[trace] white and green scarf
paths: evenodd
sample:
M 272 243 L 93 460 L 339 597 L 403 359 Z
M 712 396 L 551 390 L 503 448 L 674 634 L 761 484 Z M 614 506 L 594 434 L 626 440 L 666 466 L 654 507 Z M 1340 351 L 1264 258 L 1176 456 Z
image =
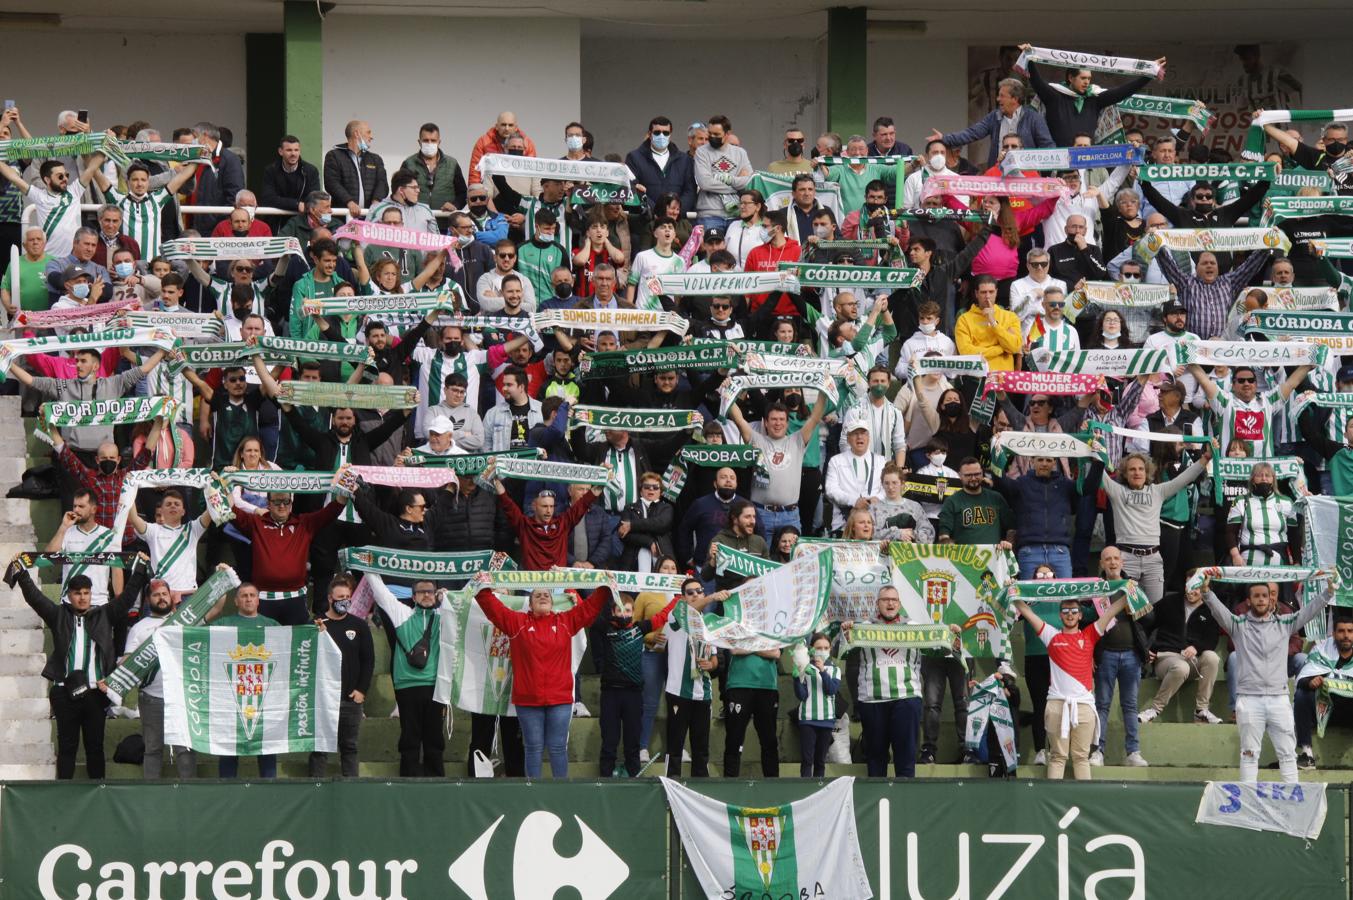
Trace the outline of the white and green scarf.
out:
M 689 321 L 671 312 L 630 309 L 567 309 L 543 310 L 534 316 L 534 326 L 541 331 L 552 328 L 643 332 L 668 331 L 683 337 L 689 329 Z
M 579 405 L 570 409 L 570 428 L 585 426 L 590 428 L 608 430 L 620 430 L 643 433 L 687 430 L 698 427 L 702 421 L 699 413 L 687 410 L 634 409 Z
M 1328 350 L 1323 344 L 1291 341 L 1270 342 L 1198 340 L 1177 341 L 1173 347 L 1178 366 L 1192 364 L 1233 366 L 1241 364 L 1264 366 L 1318 366 L 1324 363 Z
M 995 728 L 997 740 L 1009 775 L 1016 772 L 1018 760 L 1015 743 L 1016 731 L 1004 683 L 999 673 L 995 673 L 975 685 L 970 692 L 967 705 L 967 719 L 965 737 L 965 749 L 976 753 L 983 744 L 989 726 Z
M 43 403 L 40 408 L 40 415 L 49 425 L 61 428 L 97 425 L 116 425 L 143 422 L 162 417 L 167 420 L 172 418 L 176 404 L 172 398 L 160 396 L 81 401 L 56 401 Z
M 1264 582 L 1305 582 L 1315 579 L 1337 579 L 1337 574 L 1331 569 L 1320 569 L 1309 567 L 1279 565 L 1277 566 L 1216 566 L 1197 569 L 1194 574 L 1186 583 L 1186 591 L 1201 590 L 1205 581 L 1248 584 Z
M 728 342 L 711 342 L 650 349 L 588 353 L 581 357 L 578 368 L 580 380 L 608 378 L 638 373 L 647 373 L 677 370 L 703 370 L 730 369 L 737 364 L 737 354 Z
M 1263 126 L 1271 124 L 1283 124 L 1291 122 L 1346 122 L 1353 121 L 1353 109 L 1287 110 L 1264 110 L 1257 116 L 1252 117 L 1242 156 L 1247 159 L 1263 159 L 1266 142 L 1266 135 Z
M 200 340 L 221 341 L 225 336 L 224 322 L 217 315 L 208 313 L 195 313 L 184 311 L 170 311 L 126 310 L 110 323 L 113 327 L 169 329 L 178 337 Z
M 1129 282 L 1085 281 L 1068 296 L 1064 313 L 1066 319 L 1074 323 L 1080 314 L 1091 305 L 1143 308 L 1161 306 L 1172 297 L 1172 287 L 1167 284 L 1152 284 Z
M 662 475 L 664 499 L 675 502 L 684 490 L 688 475 L 687 465 L 694 465 L 706 468 L 730 467 L 735 468 L 754 466 L 761 470 L 764 464 L 762 451 L 754 445 L 694 444 L 685 446 L 671 462 Z
M 776 291 L 799 293 L 799 284 L 795 279 L 785 273 L 767 272 L 735 272 L 697 273 L 684 272 L 659 275 L 657 279 L 662 294 L 673 296 L 729 296 L 766 293 Z
M 331 341 L 309 340 L 271 336 L 262 336 L 257 339 L 257 348 L 273 354 L 306 360 L 336 361 L 354 363 L 373 362 L 373 352 L 368 345 L 340 343 Z
M 789 387 L 812 388 L 825 392 L 833 406 L 839 405 L 840 395 L 835 378 L 825 373 L 809 371 L 783 372 L 733 376 L 725 380 L 719 391 L 720 398 L 719 417 L 726 417 L 729 410 L 740 395 L 749 390 L 785 389 Z
M 715 547 L 716 552 L 715 571 L 718 575 L 730 574 L 746 578 L 755 578 L 779 568 L 781 564 L 716 542 Z
M 1037 347 L 1032 353 L 1033 360 L 1041 371 L 1070 372 L 1095 375 L 1115 376 L 1151 374 L 1172 370 L 1175 364 L 1171 349 L 1157 349 L 1054 351 Z
M 417 408 L 420 399 L 419 393 L 415 388 L 398 385 L 354 384 L 290 380 L 279 383 L 277 402 L 294 405 L 384 410 Z
M 605 467 L 516 457 L 503 457 L 496 460 L 491 474 L 496 478 L 503 479 L 552 481 L 596 486 L 608 484 L 610 477 L 609 471 Z
M 178 343 L 176 336 L 170 330 L 155 328 L 125 328 L 105 330 L 93 333 L 23 339 L 0 342 L 0 381 L 7 377 L 10 365 L 25 355 L 48 353 L 68 353 L 81 349 L 101 350 L 116 347 L 153 347 L 167 351 L 174 350 Z
M 1353 216 L 1353 196 L 1337 195 L 1323 195 L 1321 196 L 1303 196 L 1271 197 L 1266 200 L 1264 206 L 1263 224 L 1267 226 L 1277 224 L 1288 220 L 1328 215 Z
M 339 559 L 343 569 L 376 574 L 381 577 L 412 578 L 425 578 L 436 581 L 466 578 L 480 571 L 492 568 L 496 557 L 505 558 L 506 554 L 497 553 L 491 550 L 457 553 L 411 551 L 371 546 L 343 548 L 340 552 Z
M 198 238 L 185 238 L 164 242 L 161 246 L 161 256 L 169 260 L 183 260 L 187 259 L 206 260 L 271 259 L 290 254 L 303 257 L 298 239 L 293 237 Z
M 925 278 L 919 269 L 844 265 L 832 265 L 802 262 L 783 262 L 778 264 L 779 271 L 793 274 L 802 287 L 837 287 L 882 288 L 892 290 L 917 288 Z
M 1162 249 L 1191 252 L 1224 252 L 1278 249 L 1289 251 L 1292 241 L 1278 228 L 1227 228 L 1185 229 L 1175 228 L 1159 230 L 1145 235 L 1134 244 L 1134 257 L 1147 263 Z
M 951 646 L 955 636 L 949 625 L 938 623 L 896 624 L 856 622 L 848 632 L 843 632 L 843 652 L 864 647 L 893 648 L 942 649 Z
M 630 186 L 634 176 L 623 163 L 614 163 L 591 160 L 574 160 L 495 154 L 483 154 L 478 163 L 478 169 L 482 176 L 504 175 L 503 176 L 578 182 L 597 182 Z
M 326 494 L 333 490 L 335 482 L 335 474 L 331 472 L 271 470 L 240 470 L 223 473 L 223 480 L 230 486 L 239 486 L 254 493 Z
M 442 455 L 425 453 L 417 450 L 406 461 L 406 466 L 419 466 L 451 469 L 457 476 L 477 475 L 483 472 L 494 459 L 517 458 L 537 459 L 541 457 L 543 451 L 537 448 L 523 448 L 517 450 L 501 451 L 494 453 L 468 454 L 450 454 Z
M 123 152 L 117 140 L 111 138 L 104 132 L 82 133 L 12 139 L 0 141 L 0 159 L 10 162 L 25 160 L 50 159 L 71 156 L 86 156 L 96 153 L 102 153 L 117 164 L 124 167 L 129 164 L 129 160 Z M 72 178 L 78 173 L 70 173 Z
M 1116 103 L 1119 110 L 1170 119 L 1186 120 L 1192 123 L 1199 134 L 1206 130 L 1212 114 L 1201 101 L 1187 99 L 1169 98 L 1138 94 Z
M 393 312 L 418 312 L 425 313 L 435 310 L 452 310 L 459 293 L 459 287 L 453 290 L 322 298 L 306 298 L 301 305 L 304 315 L 374 314 Z
M 228 497 L 219 488 L 219 477 L 209 468 L 168 468 L 163 469 L 145 469 L 127 473 L 123 479 L 118 508 L 111 530 L 118 535 L 125 533 L 127 521 L 140 487 L 190 487 L 203 490 L 207 501 L 207 508 L 215 524 L 223 524 L 234 518 Z
M 1031 47 L 1021 53 L 1013 68 L 1022 73 L 1027 73 L 1029 61 L 1070 69 L 1087 69 L 1091 71 L 1157 78 L 1161 76 L 1160 66 L 1154 61 L 1092 53 L 1037 47 Z
M 974 377 L 985 377 L 989 370 L 986 358 L 979 355 L 963 355 L 959 356 L 924 356 L 914 362 L 913 366 L 914 374 L 921 375 L 937 374 L 949 377 L 969 376 Z
M 1163 164 L 1152 163 L 1143 165 L 1138 170 L 1140 180 L 1146 182 L 1184 182 L 1229 180 L 1234 181 L 1260 181 L 1271 182 L 1276 174 L 1276 164 L 1264 162 L 1248 162 L 1244 163 L 1185 163 Z

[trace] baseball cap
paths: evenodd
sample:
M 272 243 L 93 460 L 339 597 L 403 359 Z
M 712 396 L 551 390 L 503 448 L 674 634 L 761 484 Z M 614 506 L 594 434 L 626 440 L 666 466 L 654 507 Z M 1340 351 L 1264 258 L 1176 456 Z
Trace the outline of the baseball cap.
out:
M 63 273 L 63 281 L 69 282 L 78 278 L 83 277 L 93 278 L 93 272 L 84 266 L 79 264 L 70 264 L 65 269 Z
M 1162 315 L 1168 315 L 1174 313 L 1187 312 L 1185 305 L 1177 299 L 1171 299 L 1162 306 Z
M 844 424 L 846 434 L 861 430 L 872 433 L 871 423 L 868 414 L 858 411 L 848 416 Z
M 453 432 L 454 428 L 452 421 L 446 415 L 436 415 L 430 419 L 427 425 L 427 432 L 442 434 Z
M 718 227 L 711 227 L 705 231 L 702 240 L 706 242 L 710 242 L 725 241 L 725 230 Z
M 1341 366 L 1336 373 L 1336 381 L 1343 383 L 1353 382 L 1353 364 Z

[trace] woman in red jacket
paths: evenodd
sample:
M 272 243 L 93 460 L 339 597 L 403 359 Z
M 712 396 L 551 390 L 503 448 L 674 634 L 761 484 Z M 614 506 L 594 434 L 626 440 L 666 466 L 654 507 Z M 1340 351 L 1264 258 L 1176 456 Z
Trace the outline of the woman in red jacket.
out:
M 525 771 L 528 778 L 540 778 L 542 769 L 542 749 L 548 749 L 553 778 L 567 778 L 567 742 L 573 703 L 572 637 L 579 631 L 591 625 L 601 611 L 613 603 L 612 588 L 603 586 L 566 612 L 556 614 L 551 590 L 538 588 L 531 592 L 527 612 L 509 610 L 486 585 L 476 594 L 476 599 L 491 623 L 508 636 L 513 673 L 512 701 L 516 708 L 525 751 Z M 480 573 L 477 580 L 485 584 L 491 581 L 489 573 Z

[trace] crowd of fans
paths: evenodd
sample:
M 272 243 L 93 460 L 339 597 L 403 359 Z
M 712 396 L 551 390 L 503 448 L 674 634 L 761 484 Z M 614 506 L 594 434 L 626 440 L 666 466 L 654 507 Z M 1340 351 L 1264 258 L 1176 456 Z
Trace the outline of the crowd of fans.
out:
M 715 568 L 715 545 L 785 563 L 801 537 L 1005 545 L 1018 557 L 1018 578 L 1131 578 L 1155 605 L 1148 617 L 1063 603 L 1057 629 L 1024 605 L 1024 658 L 1035 764 L 1085 779 L 1100 764 L 1115 687 L 1121 704 L 1127 766 L 1145 766 L 1151 728 L 1185 682 L 1197 681 L 1192 720 L 1218 726 L 1211 693 L 1223 666 L 1251 775 L 1266 723 L 1285 772 L 1313 765 L 1314 683 L 1299 682 L 1294 717 L 1286 683 L 1304 661 L 1299 627 L 1321 609 L 1301 608 L 1290 584 L 1185 587 L 1190 572 L 1210 565 L 1298 563 L 1301 545 L 1300 493 L 1336 491 L 1334 456 L 1351 452 L 1348 410 L 1293 405 L 1322 378 L 1353 391 L 1353 368 L 1183 366 L 1108 382 L 1086 395 L 995 393 L 995 410 L 981 416 L 982 380 L 921 370 L 926 357 L 982 356 L 989 372 L 1032 370 L 1038 350 L 1169 348 L 1181 340 L 1226 336 L 1232 305 L 1252 287 L 1341 285 L 1340 271 L 1308 242 L 1353 224 L 1339 215 L 1294 237 L 1290 252 L 1133 254 L 1143 238 L 1168 227 L 1224 227 L 1255 218 L 1270 184 L 1142 183 L 1135 165 L 1063 172 L 1061 195 L 960 197 L 925 192 L 931 177 L 1002 173 L 1004 155 L 1019 148 L 1088 146 L 1101 109 L 1145 89 L 1148 76 L 1097 93 L 1088 70 L 1028 67 L 1029 80 L 1001 80 L 992 112 L 965 130 L 941 135 L 880 116 L 868 136 L 786 130 L 782 148 L 745 147 L 724 115 L 681 126 L 658 114 L 627 153 L 603 151 L 581 123 L 536 141 L 505 111 L 460 162 L 432 122 L 383 139 L 415 150 L 392 166 L 361 120 L 315 166 L 295 137 L 284 136 L 259 185 L 248 185 L 226 129 L 206 122 L 172 131 L 173 140 L 206 146 L 212 165 L 74 159 L 0 162 L 0 237 L 22 249 L 0 286 L 8 315 L 134 298 L 147 310 L 218 313 L 229 341 L 276 335 L 367 345 L 369 362 L 170 370 L 174 353 L 119 349 L 24 357 L 9 368 L 30 412 L 39 402 L 166 394 L 180 400 L 170 421 L 50 429 L 66 515 L 46 550 L 141 549 L 147 558 L 131 568 L 65 572 L 60 606 L 44 598 L 26 573 L 19 582 L 54 634 L 48 676 L 60 735 L 58 776 L 71 778 L 81 729 L 91 778 L 103 776 L 103 695 L 65 690 L 68 680 L 97 682 L 222 561 L 242 577 L 232 621 L 325 625 L 344 650 L 341 771 L 357 774 L 357 734 L 375 673 L 369 627 L 348 611 L 355 580 L 337 564 L 343 547 L 507 552 L 526 570 L 565 566 L 689 575 L 679 595 L 596 592 L 557 614 L 550 590 L 533 591 L 527 611 L 507 610 L 486 587 L 477 599 L 512 644 L 518 719 L 475 716 L 471 747 L 492 756 L 497 725 L 506 774 L 566 773 L 569 716 L 587 715 L 567 660 L 568 636 L 588 626 L 602 685 L 602 775 L 644 769 L 656 714 L 665 696 L 667 773 L 707 776 L 711 719 L 726 719 L 725 775 L 738 775 L 746 726 L 758 732 L 763 776 L 777 776 L 780 651 L 717 655 L 689 640 L 673 607 L 714 608 L 746 579 Z M 847 664 L 822 633 L 795 682 L 805 775 L 822 774 L 832 731 L 847 711 L 864 724 L 869 773 L 907 775 L 938 758 L 942 698 L 950 692 L 961 749 L 974 662 L 948 652 L 869 648 Z M 123 534 L 110 534 L 127 472 L 168 466 L 341 472 L 345 465 L 406 466 L 418 455 L 490 454 L 537 447 L 547 460 L 607 465 L 613 480 L 603 487 L 466 477 L 435 491 L 357 485 L 351 496 L 233 493 L 234 521 L 216 528 L 196 489 L 143 490 Z M 746 391 L 720 416 L 724 369 L 581 377 L 589 354 L 704 341 L 779 342 L 782 354 L 849 360 L 858 377 L 843 379 L 837 404 L 812 386 Z M 406 649 L 427 633 L 442 583 L 381 584 L 375 614 L 391 640 L 402 775 L 442 775 L 446 708 L 432 699 L 432 670 L 409 664 Z M 769 272 L 796 261 L 918 270 L 919 282 L 903 289 L 829 287 L 724 296 L 669 296 L 657 279 L 675 272 Z M 458 315 L 520 317 L 567 308 L 668 310 L 689 321 L 688 332 L 513 331 L 457 325 Z M 633 195 L 602 202 L 584 183 L 480 174 L 484 155 L 552 156 L 623 161 L 634 175 Z M 413 411 L 298 407 L 278 399 L 288 379 L 411 385 L 421 398 Z M 992 441 L 1005 431 L 1086 434 L 1095 425 L 1215 439 L 1203 444 L 1104 434 L 1102 460 L 1004 456 Z M 297 237 L 304 259 L 168 260 L 158 250 L 172 238 Z M 305 300 L 445 290 L 456 305 L 422 315 L 309 315 Z M 577 405 L 700 412 L 695 430 L 645 433 L 570 427 Z M 1347 128 L 1332 122 L 1314 140 L 1271 126 L 1270 161 L 1319 172 L 1346 153 Z M 422 252 L 334 237 L 341 215 L 455 237 L 454 251 Z M 1067 304 L 1086 280 L 1170 285 L 1171 300 L 1151 309 L 1092 304 L 1071 322 Z M 762 451 L 761 466 L 698 468 L 674 497 L 663 475 L 687 446 L 747 443 Z M 1218 501 L 1205 477 L 1214 446 L 1219 456 L 1302 458 L 1305 477 L 1280 481 L 1265 463 Z M 140 690 L 148 777 L 159 777 L 164 756 L 161 694 L 154 680 Z M 1123 135 L 1159 164 L 1189 158 L 1193 128 Z M 790 179 L 789 197 L 777 204 L 752 185 L 762 171 Z M 1353 662 L 1353 621 L 1335 620 L 1342 662 Z M 16 106 L 0 115 L 0 137 L 28 135 Z M 898 620 L 897 590 L 879 592 L 878 622 Z M 112 129 L 126 139 L 160 140 L 149 123 Z M 82 116 L 61 113 L 60 133 L 88 131 Z M 234 207 L 229 214 L 179 214 L 179 205 Z M 175 749 L 178 774 L 196 771 L 192 752 Z M 1142 677 L 1160 679 L 1154 699 L 1138 702 Z M 989 138 L 980 159 L 964 147 Z

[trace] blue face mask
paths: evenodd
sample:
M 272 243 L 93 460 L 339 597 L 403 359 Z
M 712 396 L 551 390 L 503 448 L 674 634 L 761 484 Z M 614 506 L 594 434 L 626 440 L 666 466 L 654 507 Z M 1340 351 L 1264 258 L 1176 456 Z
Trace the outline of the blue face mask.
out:
M 333 218 L 331 214 L 326 213 L 319 216 L 319 221 L 323 224 L 329 224 Z
M 665 150 L 669 146 L 670 140 L 670 135 L 666 134 L 653 134 L 651 137 L 651 144 L 654 150 L 661 151 Z
M 90 295 L 91 285 L 86 282 L 78 282 L 72 286 L 71 290 L 73 295 L 78 299 L 86 299 Z
M 117 276 L 123 278 L 129 277 L 133 274 L 134 268 L 134 264 L 127 262 L 117 263 L 114 267 L 114 271 Z
M 366 140 L 359 139 L 359 151 L 363 153 L 367 152 L 371 148 Z

